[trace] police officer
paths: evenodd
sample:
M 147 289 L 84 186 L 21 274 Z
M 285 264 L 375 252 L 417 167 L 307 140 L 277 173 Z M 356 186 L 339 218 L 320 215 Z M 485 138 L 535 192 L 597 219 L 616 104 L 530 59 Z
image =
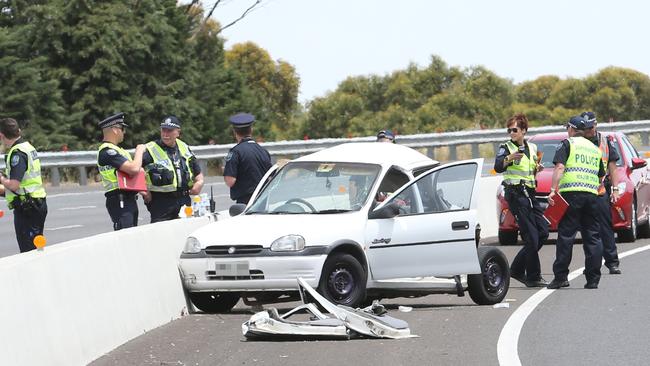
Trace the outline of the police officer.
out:
M 495 161 L 494 168 L 496 172 L 503 173 L 503 182 L 505 198 L 516 219 L 523 239 L 525 243 L 512 262 L 511 267 L 511 277 L 523 283 L 528 287 L 543 287 L 549 284 L 542 278 L 538 252 L 548 237 L 548 224 L 543 215 L 543 211 L 539 203 L 535 198 L 536 187 L 535 174 L 542 168 L 538 160 L 536 145 L 528 142 L 524 139 L 528 126 L 527 117 L 523 114 L 517 114 L 507 120 L 507 130 L 511 139 L 500 146 Z
M 125 117 L 124 113 L 117 113 L 99 122 L 98 126 L 102 129 L 103 141 L 98 150 L 98 159 L 97 163 L 105 192 L 106 200 L 106 207 L 113 223 L 114 230 L 117 230 L 137 226 L 138 210 L 136 199 L 137 194 L 132 191 L 119 190 L 117 178 L 117 169 L 131 176 L 135 176 L 141 170 L 143 154 L 145 150 L 145 145 L 140 144 L 136 146 L 134 158 L 125 150 L 118 146 L 124 140 L 125 129 L 128 125 L 124 121 Z
M 395 138 L 395 136 L 392 131 L 388 130 L 381 130 L 377 135 L 376 143 L 377 142 L 383 142 L 396 143 Z
M 147 175 L 147 182 L 148 192 L 144 196 L 145 203 L 151 215 L 151 223 L 179 218 L 180 207 L 191 204 L 190 195 L 199 195 L 204 183 L 203 176 L 198 161 L 186 143 L 179 139 L 181 128 L 181 121 L 175 116 L 171 115 L 164 118 L 160 126 L 160 139 L 146 143 L 146 150 L 143 155 L 143 165 Z
M 602 257 L 602 244 L 598 222 L 599 206 L 597 193 L 600 182 L 600 177 L 604 176 L 605 172 L 601 157 L 602 153 L 593 143 L 585 138 L 586 130 L 593 128 L 593 123 L 580 116 L 570 118 L 568 125 L 568 139 L 563 140 L 557 149 L 553 161 L 555 165 L 548 201 L 550 205 L 554 205 L 559 192 L 569 205 L 558 225 L 558 237 L 556 245 L 556 258 L 553 265 L 554 278 L 546 288 L 555 289 L 569 286 L 568 278 L 569 266 L 572 256 L 572 247 L 577 231 L 580 230 L 585 254 L 585 274 L 587 282 L 584 287 L 588 289 L 597 289 L 600 278 L 600 269 Z
M 258 183 L 272 165 L 270 155 L 267 151 L 256 143 L 252 138 L 252 125 L 255 120 L 253 115 L 246 113 L 240 113 L 230 117 L 230 122 L 232 125 L 237 144 L 231 149 L 226 157 L 226 162 L 224 170 L 224 180 L 227 186 L 230 187 L 230 197 L 238 203 L 242 203 L 247 204 Z
M 604 167 L 606 167 L 608 173 L 605 177 L 598 191 L 599 212 L 598 216 L 599 222 L 601 239 L 603 244 L 603 257 L 610 274 L 621 274 L 619 267 L 620 263 L 617 252 L 614 232 L 612 224 L 611 203 L 615 203 L 619 198 L 619 194 L 617 170 L 617 162 L 620 158 L 616 149 L 612 146 L 612 142 L 603 135 L 597 132 L 597 122 L 595 113 L 590 111 L 582 112 L 581 116 L 593 124 L 595 128 L 587 130 L 586 137 L 596 145 L 600 149 Z
M 16 120 L 9 118 L 0 119 L 0 139 L 7 152 L 5 156 L 5 174 L 0 176 L 0 183 L 3 187 L 8 207 L 14 211 L 14 224 L 18 244 L 21 253 L 37 249 L 33 243 L 35 236 L 43 234 L 45 220 L 47 215 L 46 193 L 43 184 L 41 175 L 40 160 L 34 147 L 21 137 L 21 131 Z

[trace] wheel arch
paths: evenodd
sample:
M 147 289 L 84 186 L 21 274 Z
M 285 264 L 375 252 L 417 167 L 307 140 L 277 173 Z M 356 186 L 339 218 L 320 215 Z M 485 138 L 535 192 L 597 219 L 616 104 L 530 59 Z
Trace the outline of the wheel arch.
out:
M 355 257 L 359 262 L 363 268 L 367 277 L 369 275 L 368 262 L 364 251 L 363 250 L 361 245 L 355 241 L 351 240 L 339 240 L 329 245 L 329 249 L 330 248 L 327 252 L 328 257 L 335 253 L 342 253 L 349 254 Z

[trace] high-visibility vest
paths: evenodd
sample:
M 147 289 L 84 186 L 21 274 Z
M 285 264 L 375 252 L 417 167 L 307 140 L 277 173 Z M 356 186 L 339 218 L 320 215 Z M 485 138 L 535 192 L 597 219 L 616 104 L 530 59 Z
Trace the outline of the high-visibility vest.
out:
M 570 146 L 569 155 L 566 162 L 564 173 L 559 183 L 559 192 L 585 192 L 597 194 L 600 183 L 598 175 L 602 157 L 602 152 L 590 141 L 582 137 L 573 137 L 568 139 Z
M 117 177 L 117 169 L 111 165 L 100 165 L 98 160 L 98 167 L 102 181 L 103 187 L 106 192 L 108 192 L 119 189 Z M 102 149 L 106 148 L 110 148 L 116 150 L 120 155 L 124 157 L 130 161 L 132 161 L 130 154 L 125 150 L 118 146 L 112 143 L 108 142 L 104 142 L 99 146 L 98 153 L 98 158 L 99 160 L 99 153 Z
M 40 161 L 36 149 L 28 142 L 22 142 L 11 147 L 5 157 L 6 161 L 5 162 L 6 166 L 5 171 L 6 176 L 10 178 L 11 172 L 11 161 L 12 154 L 16 151 L 20 151 L 27 155 L 27 169 L 24 174 L 17 191 L 13 192 L 7 188 L 5 191 L 5 196 L 9 206 L 12 207 L 11 203 L 15 200 L 17 196 L 22 197 L 28 194 L 34 198 L 43 198 L 47 196 L 42 182 Z
M 524 185 L 531 188 L 535 188 L 535 174 L 537 166 L 537 146 L 533 143 L 528 143 L 529 151 L 530 152 L 529 156 L 523 155 L 519 162 L 515 162 L 507 167 L 505 172 L 503 174 L 503 182 L 507 185 L 517 185 L 523 182 Z M 510 155 L 511 154 L 518 151 L 518 146 L 511 141 L 504 143 Z
M 599 148 L 602 154 L 601 159 L 602 159 L 604 168 L 607 169 L 608 165 L 609 153 L 609 145 L 606 137 L 602 134 L 598 134 L 599 144 Z M 598 191 L 598 195 L 605 195 L 606 191 L 604 184 L 604 177 L 603 177 L 599 186 Z
M 153 163 L 163 167 L 173 173 L 173 182 L 169 184 L 161 186 L 156 186 L 151 183 L 149 172 L 149 164 L 145 169 L 147 172 L 146 178 L 148 190 L 158 192 L 173 192 L 177 190 L 180 183 L 172 160 L 163 148 L 154 141 L 146 143 L 146 147 L 153 159 Z M 188 182 L 188 188 L 192 188 L 194 175 L 190 166 L 189 162 L 193 155 L 190 150 L 188 145 L 179 139 L 176 139 L 176 143 L 179 149 L 181 163 L 185 165 L 189 175 Z

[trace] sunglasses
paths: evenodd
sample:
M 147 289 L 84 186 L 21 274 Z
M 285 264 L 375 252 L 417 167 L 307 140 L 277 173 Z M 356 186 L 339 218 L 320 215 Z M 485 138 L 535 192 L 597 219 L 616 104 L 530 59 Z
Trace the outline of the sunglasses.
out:
M 113 127 L 119 129 L 123 131 L 125 130 L 125 126 L 121 125 L 116 125 Z
M 520 130 L 516 127 L 512 128 L 507 128 L 507 131 L 508 135 L 510 133 L 518 133 L 519 131 Z

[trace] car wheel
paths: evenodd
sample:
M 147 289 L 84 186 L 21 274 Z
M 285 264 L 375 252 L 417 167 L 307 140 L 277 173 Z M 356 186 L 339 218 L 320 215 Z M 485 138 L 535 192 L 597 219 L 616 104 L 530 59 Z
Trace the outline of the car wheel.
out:
M 334 253 L 326 259 L 318 288 L 319 292 L 331 302 L 352 307 L 356 307 L 362 303 L 366 295 L 366 275 L 362 266 L 356 258 L 350 254 L 340 253 Z
M 514 231 L 499 231 L 498 233 L 498 237 L 500 245 L 516 245 L 518 241 L 518 231 L 516 230 Z
M 481 274 L 472 274 L 468 275 L 468 291 L 470 296 L 474 302 L 480 305 L 489 305 L 501 302 L 505 297 L 509 288 L 510 276 L 509 265 L 506 257 L 499 249 L 491 247 L 478 247 L 478 257 L 481 270 Z
M 207 313 L 221 313 L 228 312 L 236 305 L 240 298 L 240 293 L 220 292 L 193 292 L 189 294 L 191 302 L 200 310 Z
M 634 242 L 637 237 L 637 230 L 638 224 L 637 215 L 636 200 L 634 200 L 632 204 L 631 211 L 631 225 L 629 229 L 623 229 L 618 232 L 618 237 L 620 242 Z

